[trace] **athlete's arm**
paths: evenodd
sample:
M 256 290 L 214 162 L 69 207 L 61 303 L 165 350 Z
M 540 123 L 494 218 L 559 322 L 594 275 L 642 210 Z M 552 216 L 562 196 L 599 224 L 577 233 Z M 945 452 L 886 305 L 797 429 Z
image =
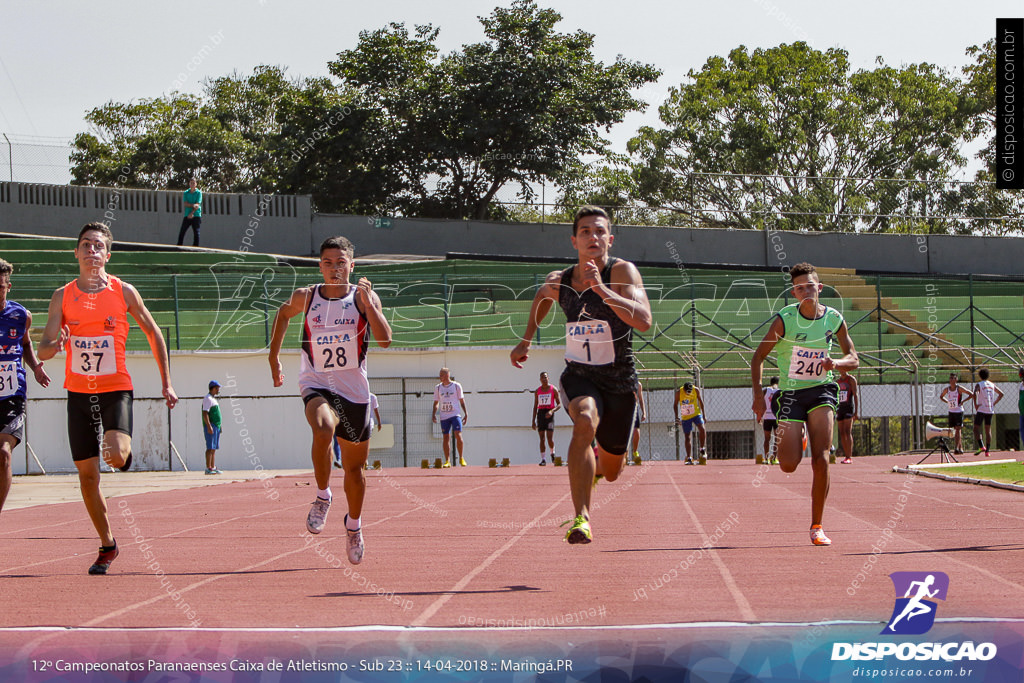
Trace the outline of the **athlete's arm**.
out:
M 592 260 L 583 265 L 582 278 L 585 285 L 593 289 L 621 320 L 640 332 L 645 332 L 650 329 L 652 322 L 652 315 L 649 301 L 644 288 L 640 274 L 635 265 L 630 262 L 619 260 L 612 266 L 610 281 L 606 286 L 601 280 L 600 271 Z
M 558 298 L 558 287 L 560 283 L 561 271 L 552 271 L 547 277 L 544 284 L 539 288 L 532 303 L 526 329 L 520 341 L 510 353 L 511 363 L 518 368 L 522 368 L 522 362 L 528 359 L 528 354 L 532 340 L 540 324 L 546 317 L 552 305 Z
M 949 387 L 947 385 L 940 394 L 940 401 L 946 400 L 946 397 L 949 391 Z
M 644 403 L 642 384 L 638 381 L 636 393 L 641 414 L 641 422 L 646 421 L 646 414 L 645 401 Z
M 536 417 L 538 409 L 539 403 L 539 396 L 536 390 L 532 393 L 534 393 L 534 399 L 532 415 L 531 428 L 534 429 L 536 428 Z
M 699 388 L 694 387 L 695 394 L 700 408 L 701 413 L 707 420 L 707 412 L 703 401 L 702 394 Z M 763 405 L 763 399 L 762 402 Z
M 169 408 L 173 408 L 179 401 L 172 386 L 169 371 L 169 356 L 162 332 L 144 303 L 141 296 L 133 286 L 125 282 L 123 286 L 123 292 L 128 311 L 146 336 L 153 355 L 158 367 L 163 388 L 162 393 Z
M 464 414 L 463 419 L 463 424 L 468 424 L 468 410 L 465 403 L 464 399 L 460 398 L 459 400 L 462 410 Z
M 554 401 L 554 407 L 549 410 L 549 415 L 553 415 L 555 412 L 561 408 L 561 403 L 558 389 L 553 387 L 552 388 L 552 394 Z
M 1003 399 L 1004 393 L 998 387 L 993 384 L 994 391 L 998 394 L 998 398 L 993 402 L 993 409 L 997 405 L 999 401 Z
M 836 333 L 836 338 L 845 356 L 839 359 L 826 358 L 821 366 L 826 370 L 839 369 L 854 370 L 859 367 L 859 358 L 849 334 L 845 321 L 843 321 Z
M 26 310 L 27 315 L 25 330 L 22 341 L 23 350 L 22 359 L 25 364 L 32 370 L 37 383 L 44 387 L 48 386 L 50 382 L 50 378 L 43 368 L 43 362 L 37 359 L 32 341 L 29 334 L 32 322 L 32 314 Z
M 202 412 L 202 416 L 204 424 L 204 427 L 207 433 L 213 434 L 213 428 L 209 418 L 209 411 L 204 409 Z
M 760 393 L 762 382 L 762 373 L 764 361 L 784 334 L 785 326 L 780 316 L 776 315 L 770 326 L 768 331 L 756 350 L 751 362 L 751 376 L 753 391 L 753 401 L 752 408 L 757 420 L 761 421 L 766 409 L 764 398 Z
M 366 317 L 375 340 L 380 347 L 387 348 L 392 340 L 392 331 L 382 311 L 382 306 L 380 298 L 372 289 L 372 282 L 363 276 L 357 283 L 356 303 L 361 306 L 362 312 Z
M 382 431 L 382 422 L 381 417 L 379 413 L 379 409 L 375 407 L 374 409 L 374 413 L 376 420 L 377 431 Z
M 304 311 L 306 301 L 311 289 L 307 287 L 294 290 L 288 300 L 280 306 L 275 316 L 273 324 L 268 356 L 272 376 L 273 386 L 278 387 L 283 386 L 284 376 L 283 369 L 279 359 L 279 354 L 290 320 Z
M 859 417 L 859 407 L 860 403 L 859 396 L 859 385 L 856 379 L 852 375 L 848 375 L 849 380 L 851 383 L 851 398 L 853 401 L 853 412 L 852 419 L 856 421 Z
M 63 324 L 62 307 L 63 294 L 64 288 L 60 287 L 53 293 L 48 309 L 48 317 L 38 349 L 38 356 L 40 360 L 44 361 L 54 357 L 57 353 L 65 347 L 70 336 L 69 327 Z

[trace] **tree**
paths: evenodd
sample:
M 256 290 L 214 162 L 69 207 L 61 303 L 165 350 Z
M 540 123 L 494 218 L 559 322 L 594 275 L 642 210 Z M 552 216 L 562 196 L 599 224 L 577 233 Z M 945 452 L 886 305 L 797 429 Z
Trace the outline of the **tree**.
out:
M 663 128 L 644 127 L 630 143 L 639 198 L 652 205 L 669 207 L 688 220 L 729 227 L 825 230 L 834 229 L 886 231 L 893 228 L 889 213 L 921 214 L 926 201 L 909 195 L 906 184 L 881 182 L 885 177 L 906 180 L 942 180 L 964 161 L 959 148 L 968 135 L 968 116 L 961 102 L 957 80 L 934 65 L 920 64 L 894 68 L 879 61 L 879 68 L 851 73 L 846 51 L 836 48 L 821 52 L 799 42 L 750 52 L 743 45 L 724 57 L 711 57 L 699 72 L 689 72 L 690 81 L 673 89 L 659 111 Z
M 516 184 L 523 199 L 533 198 L 532 184 L 546 179 L 564 184 L 582 172 L 582 157 L 606 154 L 608 142 L 599 135 L 631 112 L 645 107 L 629 91 L 659 77 L 656 67 L 620 59 L 608 67 L 595 60 L 592 51 L 594 35 L 581 31 L 565 35 L 554 30 L 562 15 L 527 0 L 518 0 L 509 8 L 496 8 L 490 16 L 480 18 L 487 40 L 442 57 L 435 45 L 438 32 L 433 26 L 418 26 L 412 37 L 401 23 L 361 35 L 358 47 L 342 53 L 328 66 L 344 85 L 361 92 L 361 101 L 376 109 L 375 119 L 388 134 L 387 147 L 377 150 L 386 161 L 400 165 L 405 188 L 395 201 L 401 211 L 413 215 L 480 219 L 502 215 L 493 202 L 498 191 L 508 184 Z

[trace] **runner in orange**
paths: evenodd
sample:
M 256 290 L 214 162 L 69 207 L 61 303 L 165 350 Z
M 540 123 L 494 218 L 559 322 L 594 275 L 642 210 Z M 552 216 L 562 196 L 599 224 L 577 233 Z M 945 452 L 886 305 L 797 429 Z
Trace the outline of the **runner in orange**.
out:
M 61 349 L 66 351 L 64 387 L 68 390 L 68 432 L 72 458 L 77 469 L 84 503 L 101 542 L 99 557 L 89 569 L 89 574 L 105 574 L 119 552 L 109 524 L 106 502 L 100 489 L 99 456 L 112 467 L 126 472 L 132 465 L 131 441 L 133 420 L 133 384 L 125 364 L 125 349 L 129 328 L 128 313 L 132 316 L 147 338 L 161 377 L 162 393 L 168 407 L 173 408 L 178 400 L 171 385 L 167 349 L 161 332 L 136 289 L 129 284 L 106 272 L 105 267 L 111 256 L 112 232 L 104 223 L 86 224 L 80 232 L 74 253 L 79 265 L 79 278 L 54 291 L 49 305 L 48 318 L 38 350 L 40 360 L 52 359 Z

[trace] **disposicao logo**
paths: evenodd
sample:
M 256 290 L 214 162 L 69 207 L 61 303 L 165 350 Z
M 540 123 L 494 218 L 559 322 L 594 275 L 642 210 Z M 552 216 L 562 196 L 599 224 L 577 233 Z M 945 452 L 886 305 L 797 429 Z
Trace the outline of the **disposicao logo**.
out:
M 949 586 L 949 576 L 942 572 L 895 572 L 889 575 L 895 587 L 897 597 L 892 615 L 881 634 L 917 635 L 926 633 L 933 625 L 937 610 L 936 599 L 945 601 Z
M 880 635 L 919 635 L 928 632 L 933 626 L 937 610 L 937 600 L 946 600 L 949 586 L 949 576 L 942 572 L 895 572 L 890 575 L 897 596 L 892 614 Z M 989 661 L 997 655 L 996 644 L 967 642 L 903 642 L 833 643 L 832 661 L 851 660 L 880 660 L 893 655 L 899 660 L 936 661 Z

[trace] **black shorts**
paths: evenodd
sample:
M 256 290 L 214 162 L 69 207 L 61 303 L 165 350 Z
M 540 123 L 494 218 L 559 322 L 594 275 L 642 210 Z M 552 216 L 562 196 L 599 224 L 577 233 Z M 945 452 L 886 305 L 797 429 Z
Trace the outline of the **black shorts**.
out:
M 360 443 L 369 440 L 371 412 L 369 408 L 369 403 L 364 404 L 354 403 L 328 390 L 319 388 L 312 388 L 304 390 L 310 393 L 303 394 L 303 401 L 305 405 L 318 396 L 326 400 L 328 404 L 338 417 L 339 421 L 334 432 L 335 436 L 349 442 Z
M 25 414 L 25 398 L 17 395 L 0 400 L 0 433 L 9 435 L 15 438 L 17 443 L 21 442 L 24 434 Z
M 948 413 L 948 424 L 949 428 L 955 428 L 962 427 L 963 423 L 963 412 L 959 412 L 955 413 Z
M 103 434 L 108 431 L 120 431 L 131 436 L 133 429 L 133 391 L 123 390 L 90 394 L 69 391 L 67 405 L 69 442 L 73 461 L 81 461 L 100 456 Z
M 819 407 L 826 406 L 835 411 L 838 406 L 838 387 L 834 382 L 795 390 L 783 390 L 775 393 L 772 399 L 772 408 L 777 420 L 782 422 L 791 421 L 806 422 L 808 413 Z
M 767 418 L 763 420 L 763 428 L 765 432 L 769 432 L 777 430 L 777 420 L 773 418 Z
M 632 436 L 633 423 L 637 412 L 637 401 L 635 393 L 631 391 L 621 393 L 603 392 L 592 381 L 566 371 L 561 376 L 560 381 L 563 399 L 566 405 L 576 398 L 582 396 L 589 396 L 595 399 L 599 420 L 596 435 L 596 442 L 606 452 L 613 455 L 625 455 Z
M 554 418 L 553 414 L 550 418 L 547 414 L 549 409 L 546 408 L 537 410 L 536 418 L 537 430 L 541 432 L 554 430 Z
M 837 409 L 836 420 L 839 421 L 850 419 L 852 419 L 854 412 L 852 403 L 848 402 L 839 404 Z
M 987 426 L 992 424 L 993 414 L 978 411 L 975 415 L 974 420 L 975 425 L 983 424 Z

